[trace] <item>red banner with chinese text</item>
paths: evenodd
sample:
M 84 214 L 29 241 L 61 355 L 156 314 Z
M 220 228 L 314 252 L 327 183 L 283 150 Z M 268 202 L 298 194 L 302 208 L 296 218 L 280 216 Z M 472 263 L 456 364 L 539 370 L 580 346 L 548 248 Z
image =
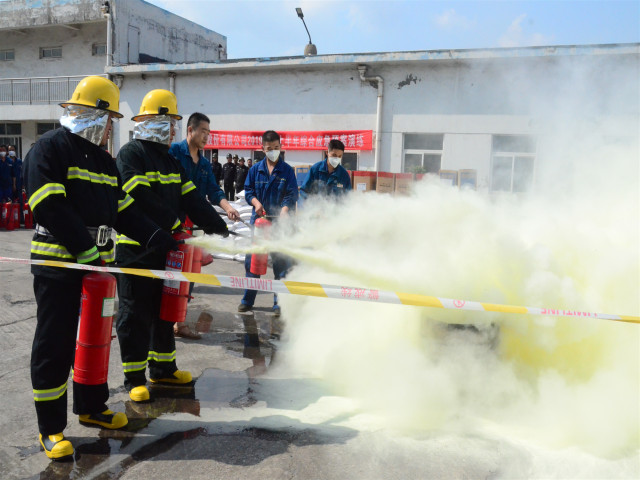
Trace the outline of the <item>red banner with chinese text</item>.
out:
M 350 130 L 348 131 L 278 131 L 281 138 L 281 145 L 283 150 L 324 150 L 330 140 L 335 139 L 342 141 L 347 150 L 373 150 L 373 137 L 372 130 Z M 215 131 L 211 130 L 205 149 L 261 149 L 263 132 L 243 131 Z

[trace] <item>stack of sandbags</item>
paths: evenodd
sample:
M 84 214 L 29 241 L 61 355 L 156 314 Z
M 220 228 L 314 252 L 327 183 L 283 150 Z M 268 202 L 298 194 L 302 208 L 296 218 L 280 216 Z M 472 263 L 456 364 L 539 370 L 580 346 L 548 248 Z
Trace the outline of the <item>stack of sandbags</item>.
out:
M 236 233 L 238 235 L 230 235 L 224 242 L 234 242 L 235 246 L 240 247 L 245 247 L 251 245 L 251 238 L 252 234 L 251 230 L 248 226 L 251 218 L 253 207 L 247 204 L 244 198 L 244 191 L 237 195 L 238 199 L 233 202 L 229 202 L 232 207 L 239 212 L 242 222 L 230 220 L 224 210 L 218 206 L 213 206 L 224 220 L 230 232 Z M 216 258 L 244 262 L 245 258 L 245 254 L 232 254 L 217 252 L 212 255 Z

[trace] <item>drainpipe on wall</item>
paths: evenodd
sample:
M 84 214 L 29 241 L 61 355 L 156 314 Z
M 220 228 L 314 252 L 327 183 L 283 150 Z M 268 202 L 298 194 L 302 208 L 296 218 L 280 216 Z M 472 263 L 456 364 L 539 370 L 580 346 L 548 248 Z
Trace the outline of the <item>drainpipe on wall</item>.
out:
M 175 94 L 175 81 L 177 74 L 174 72 L 169 72 L 169 91 Z
M 357 69 L 358 69 L 361 81 L 364 82 L 368 82 L 373 81 L 377 83 L 377 101 L 376 124 L 376 141 L 374 161 L 374 167 L 375 171 L 379 170 L 381 136 L 382 118 L 382 103 L 384 82 L 382 76 L 366 76 L 367 69 L 367 65 L 358 65 Z
M 113 53 L 112 52 L 112 33 L 111 16 L 109 12 L 103 15 L 107 20 L 107 30 L 106 53 L 106 58 L 107 56 L 106 62 L 107 68 L 113 64 L 112 57 Z
M 110 6 L 108 2 L 104 2 L 101 7 L 101 11 L 107 23 L 106 55 L 106 67 L 112 66 L 112 32 L 111 17 Z M 108 140 L 107 148 L 110 153 L 113 154 L 113 139 L 115 132 L 115 125 L 112 125 L 112 130 Z M 108 75 L 108 78 L 111 79 L 111 75 Z

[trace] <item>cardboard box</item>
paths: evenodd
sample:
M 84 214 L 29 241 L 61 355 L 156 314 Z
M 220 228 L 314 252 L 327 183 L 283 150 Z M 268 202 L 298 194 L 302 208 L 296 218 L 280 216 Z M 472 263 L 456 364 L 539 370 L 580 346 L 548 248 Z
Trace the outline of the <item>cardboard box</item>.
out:
M 389 172 L 377 172 L 376 192 L 381 193 L 393 193 L 394 189 L 394 174 Z
M 353 171 L 353 190 L 358 191 L 374 191 L 376 188 L 376 172 L 362 171 Z
M 301 187 L 302 185 L 309 175 L 310 165 L 296 165 L 298 166 L 294 166 L 294 170 L 297 182 L 298 187 Z
M 413 173 L 397 173 L 394 175 L 395 185 L 395 191 L 394 189 L 396 195 L 408 195 L 411 190 L 411 186 L 413 182 Z
M 459 172 L 459 176 L 458 183 L 460 188 L 468 188 L 476 190 L 477 186 L 477 170 L 473 169 L 460 169 Z
M 458 186 L 458 170 L 440 170 L 439 175 L 442 182 L 448 185 L 454 186 Z

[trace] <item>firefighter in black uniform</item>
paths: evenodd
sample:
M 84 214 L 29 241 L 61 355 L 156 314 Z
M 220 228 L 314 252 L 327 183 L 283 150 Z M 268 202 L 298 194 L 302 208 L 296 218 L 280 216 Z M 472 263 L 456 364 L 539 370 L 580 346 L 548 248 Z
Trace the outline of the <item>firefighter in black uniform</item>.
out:
M 224 190 L 227 201 L 235 201 L 235 195 L 234 184 L 236 177 L 236 165 L 233 163 L 231 154 L 227 154 L 227 162 L 222 167 L 222 171 Z
M 212 161 L 211 163 L 213 172 L 215 176 L 217 184 L 221 187 L 222 181 L 222 166 L 219 162 L 217 157 L 217 153 L 214 152 L 212 155 Z
M 245 160 L 241 157 L 239 160 L 239 163 L 236 168 L 236 175 L 235 186 L 236 194 L 244 190 L 244 185 L 249 169 L 245 164 Z
M 177 101 L 174 93 L 160 89 L 149 92 L 144 98 L 138 115 L 132 118 L 135 122 L 133 139 L 121 148 L 117 157 L 117 165 L 124 183 L 123 190 L 133 197 L 150 219 L 169 233 L 181 227 L 180 212 L 184 212 L 208 234 L 215 233 L 227 236 L 228 230 L 224 221 L 190 181 L 179 161 L 169 154 L 169 149 L 175 130 L 175 121 L 181 119 L 177 112 Z M 146 370 L 148 365 L 151 383 L 176 384 L 189 384 L 192 380 L 190 372 L 177 369 L 173 323 L 159 318 L 163 280 L 121 275 L 118 284 L 120 303 L 116 326 L 120 345 L 125 379 L 125 386 L 132 400 L 137 402 L 150 400 L 149 392 L 146 386 Z M 117 235 L 117 261 L 128 261 L 140 253 L 141 247 L 137 242 L 123 235 Z M 162 270 L 165 266 L 165 254 L 147 256 L 131 266 Z
M 163 246 L 165 250 L 177 246 L 173 238 L 146 218 L 130 196 L 124 193 L 114 159 L 100 147 L 105 145 L 111 128 L 112 117 L 119 117 L 119 90 L 115 84 L 103 77 L 86 77 L 78 85 L 69 101 L 60 105 L 66 109 L 60 120 L 62 127 L 43 135 L 28 152 L 23 165 L 25 185 L 37 225 L 31 245 L 31 258 L 97 265 L 114 261 L 114 254 L 111 227 L 126 233 L 147 246 Z M 31 355 L 31 376 L 41 444 L 49 458 L 62 459 L 73 455 L 73 446 L 62 434 L 67 422 L 67 381 L 73 363 L 81 297 L 83 272 L 78 270 L 34 265 L 32 269 L 37 310 L 37 322 Z M 73 383 L 73 409 L 81 423 L 116 429 L 129 423 L 125 414 L 112 412 L 106 405 L 109 394 L 107 383 L 95 385 Z

